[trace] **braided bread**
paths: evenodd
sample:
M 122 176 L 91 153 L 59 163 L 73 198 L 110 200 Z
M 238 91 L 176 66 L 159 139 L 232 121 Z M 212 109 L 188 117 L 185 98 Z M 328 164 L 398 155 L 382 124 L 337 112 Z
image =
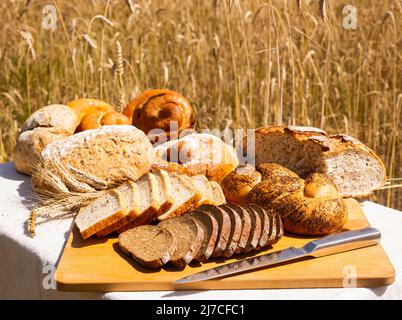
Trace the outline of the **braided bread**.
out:
M 347 220 L 347 212 L 345 204 L 341 195 L 340 195 L 337 187 L 328 176 L 317 173 L 309 174 L 305 180 L 301 179 L 297 174 L 286 168 L 277 164 L 269 163 L 265 163 L 256 168 L 261 173 L 262 181 L 255 186 L 248 194 L 249 201 L 276 212 L 283 218 L 285 230 L 292 233 L 303 235 L 312 235 L 317 236 L 326 234 L 340 230 Z
M 323 130 L 310 127 L 274 126 L 260 128 L 255 130 L 255 164 L 270 163 L 277 163 L 286 167 L 295 172 L 303 178 L 314 172 L 319 172 L 328 175 L 338 187 L 341 194 L 346 197 L 364 196 L 383 185 L 386 177 L 386 173 L 384 165 L 380 158 L 369 148 L 357 140 L 349 136 L 340 134 L 330 136 Z M 244 151 L 247 146 L 247 139 L 244 139 Z
M 160 129 L 166 132 L 170 132 L 172 122 L 176 122 L 178 124 L 174 131 L 180 131 L 192 127 L 194 124 L 195 118 L 193 110 L 187 99 L 178 93 L 174 91 L 162 89 L 157 89 L 153 90 L 147 90 L 130 102 L 123 112 L 124 115 L 131 119 L 133 125 L 145 132 L 146 134 L 153 129 Z

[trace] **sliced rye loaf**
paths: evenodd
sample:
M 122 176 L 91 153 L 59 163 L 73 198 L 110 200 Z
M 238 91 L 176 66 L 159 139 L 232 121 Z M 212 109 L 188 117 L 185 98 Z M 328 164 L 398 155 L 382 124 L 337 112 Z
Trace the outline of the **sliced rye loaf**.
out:
M 277 230 L 276 237 L 273 243 L 271 244 L 274 244 L 278 242 L 282 237 L 284 233 L 284 231 L 283 222 L 281 217 L 278 213 L 274 212 L 273 212 L 277 226 Z
M 153 268 L 157 268 L 167 263 L 171 258 L 176 249 L 175 237 L 167 230 L 153 225 L 144 225 L 126 231 L 119 235 L 119 246 L 124 253 L 130 256 L 135 260 L 146 267 Z
M 218 238 L 214 249 L 211 257 L 215 258 L 221 256 L 225 250 L 230 236 L 231 230 L 231 221 L 229 216 L 227 212 L 223 210 L 218 209 L 218 207 L 211 205 L 203 205 L 198 208 L 198 210 L 203 211 L 209 214 L 217 220 L 218 224 Z
M 220 185 L 215 181 L 210 181 L 211 186 L 213 191 L 214 199 L 214 204 L 218 206 L 219 205 L 226 203 L 226 200 L 222 189 Z
M 205 175 L 196 175 L 191 177 L 193 181 L 196 188 L 197 188 L 198 192 L 201 196 L 200 201 L 199 199 L 198 205 L 207 204 L 215 204 L 214 195 L 213 190 L 209 181 L 206 177 Z
M 223 204 L 218 207 L 218 208 L 227 212 L 231 221 L 231 229 L 227 245 L 223 253 L 222 254 L 223 257 L 227 258 L 232 256 L 237 248 L 238 243 L 241 235 L 242 227 L 242 220 L 240 216 L 237 212 L 238 211 L 234 210 L 230 207 Z
M 259 214 L 261 221 L 261 232 L 258 244 L 257 249 L 260 249 L 266 246 L 268 240 L 270 228 L 270 218 L 268 212 L 259 206 L 252 204 L 248 205 L 256 212 Z
M 128 215 L 127 206 L 125 202 L 124 197 L 118 190 L 109 190 L 86 206 L 81 208 L 75 220 L 75 222 L 83 238 L 86 239 L 98 232 L 122 219 Z
M 203 240 L 203 229 L 193 220 L 186 217 L 178 217 L 174 219 L 168 219 L 159 223 L 158 226 L 163 229 L 168 230 L 173 236 L 175 240 L 176 244 L 176 248 L 170 258 L 169 262 L 174 265 L 178 267 L 183 267 L 192 261 L 201 247 Z
M 139 178 L 136 182 L 137 188 L 138 186 L 140 200 L 139 207 L 140 214 L 128 223 L 116 230 L 119 234 L 127 230 L 140 225 L 152 222 L 155 218 L 158 212 L 159 208 L 159 191 L 158 182 L 155 175 L 148 173 Z
M 203 240 L 201 246 L 194 259 L 203 262 L 209 259 L 213 252 L 218 238 L 218 229 L 219 227 L 218 222 L 215 217 L 203 211 L 195 210 L 185 216 L 194 220 L 203 230 Z
M 262 227 L 261 229 L 262 224 L 260 216 L 257 212 L 255 212 L 253 208 L 249 206 L 245 206 L 245 208 L 248 212 L 250 216 L 251 220 L 251 230 L 247 244 L 245 250 L 243 251 L 247 253 L 258 248 L 259 240 L 261 233 Z
M 249 214 L 247 210 L 240 206 L 234 203 L 229 202 L 225 204 L 225 205 L 231 208 L 236 211 L 239 215 L 242 221 L 242 226 L 241 235 L 237 245 L 237 247 L 235 251 L 236 254 L 240 253 L 245 250 L 249 237 L 251 230 L 251 219 Z
M 125 202 L 127 205 L 127 209 L 128 213 L 125 217 L 96 233 L 96 237 L 104 237 L 117 230 L 133 220 L 141 214 L 140 203 L 140 192 L 137 185 L 133 181 L 129 181 L 114 189 L 120 192 L 124 196 Z
M 158 216 L 158 220 L 161 221 L 181 215 L 190 210 L 195 209 L 200 199 L 200 195 L 195 187 L 192 179 L 186 175 L 181 175 L 174 173 L 169 173 L 170 180 L 172 185 L 172 189 L 173 197 L 175 201 L 172 207 L 166 212 Z
M 271 245 L 275 243 L 277 240 L 277 235 L 279 234 L 279 230 L 277 229 L 281 226 L 278 226 L 278 221 L 276 217 L 276 213 L 272 210 L 269 211 L 270 225 L 269 236 L 268 238 L 267 245 Z

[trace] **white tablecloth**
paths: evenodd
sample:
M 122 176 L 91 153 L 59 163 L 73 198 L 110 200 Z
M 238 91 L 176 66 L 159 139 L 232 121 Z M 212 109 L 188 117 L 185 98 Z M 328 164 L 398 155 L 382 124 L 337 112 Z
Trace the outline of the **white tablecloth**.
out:
M 371 225 L 379 229 L 382 233 L 382 243 L 396 271 L 396 281 L 388 287 L 366 288 L 312 289 L 278 289 L 256 290 L 188 291 L 170 292 L 166 291 L 156 292 L 113 292 L 109 293 L 89 292 L 62 292 L 54 289 L 54 281 L 52 276 L 72 225 L 72 220 L 56 221 L 42 225 L 37 227 L 37 236 L 32 239 L 26 235 L 26 222 L 29 212 L 29 198 L 33 196 L 29 177 L 18 174 L 11 163 L 0 164 L 0 299 L 79 299 L 83 298 L 96 299 L 243 299 L 402 299 L 402 279 L 401 275 L 402 261 L 402 212 L 398 211 L 367 201 L 363 203 L 363 209 Z

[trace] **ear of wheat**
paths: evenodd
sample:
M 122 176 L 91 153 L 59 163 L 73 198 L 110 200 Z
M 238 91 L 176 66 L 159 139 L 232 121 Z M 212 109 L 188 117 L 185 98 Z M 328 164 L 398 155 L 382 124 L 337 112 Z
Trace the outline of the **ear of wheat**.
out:
M 116 76 L 115 78 L 117 83 L 118 91 L 118 95 L 117 111 L 121 113 L 124 108 L 126 103 L 126 99 L 123 80 L 124 68 L 122 49 L 120 42 L 116 40 L 114 49 L 115 65 L 115 72 Z

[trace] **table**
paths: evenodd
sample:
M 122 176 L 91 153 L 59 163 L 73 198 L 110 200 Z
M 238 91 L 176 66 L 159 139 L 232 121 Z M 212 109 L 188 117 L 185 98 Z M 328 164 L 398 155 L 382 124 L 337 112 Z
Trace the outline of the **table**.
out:
M 54 221 L 37 226 L 37 234 L 35 238 L 31 238 L 27 235 L 26 224 L 30 206 L 36 200 L 30 184 L 30 177 L 19 174 L 15 171 L 12 162 L 0 164 L 0 299 L 195 299 L 199 300 L 214 299 L 314 299 L 402 299 L 402 231 L 402 212 L 395 210 L 367 201 L 363 202 L 363 209 L 371 225 L 379 229 L 382 233 L 382 244 L 390 259 L 396 271 L 396 281 L 388 287 L 364 288 L 306 289 L 229 290 L 205 291 L 184 291 L 172 292 L 166 291 L 156 292 L 63 292 L 56 290 L 54 281 L 52 277 L 73 224 L 72 219 Z

